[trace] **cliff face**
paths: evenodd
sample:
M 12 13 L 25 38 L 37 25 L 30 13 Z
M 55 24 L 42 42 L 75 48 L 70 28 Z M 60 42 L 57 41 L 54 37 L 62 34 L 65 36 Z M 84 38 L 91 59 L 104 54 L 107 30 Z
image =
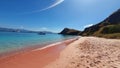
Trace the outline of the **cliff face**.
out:
M 116 26 L 119 24 L 120 24 L 120 9 L 118 10 L 112 14 L 107 18 L 103 21 L 97 24 L 87 28 L 79 35 L 95 35 L 96 33 L 97 31 L 97 33 L 101 31 L 99 30 L 101 30 L 107 26 L 112 25 L 115 27 L 117 27 L 117 29 L 120 29 L 120 27 Z M 116 33 L 120 33 L 119 31 Z M 111 28 L 110 26 L 109 28 Z M 104 31 L 104 30 L 103 29 L 103 31 Z
M 62 31 L 58 34 L 70 35 L 78 35 L 82 32 L 77 30 L 66 28 L 64 28 L 63 31 Z

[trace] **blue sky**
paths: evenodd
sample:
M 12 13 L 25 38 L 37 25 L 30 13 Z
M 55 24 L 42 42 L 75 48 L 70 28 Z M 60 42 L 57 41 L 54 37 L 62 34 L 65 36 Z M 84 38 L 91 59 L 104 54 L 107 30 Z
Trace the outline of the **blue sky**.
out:
M 98 23 L 103 20 L 107 17 L 112 13 L 118 9 L 120 8 L 120 0 L 0 0 L 0 27 L 18 28 L 22 28 L 32 30 L 43 30 L 57 32 L 61 31 L 62 29 L 66 27 L 75 29 L 82 30 L 89 25 L 90 25 Z

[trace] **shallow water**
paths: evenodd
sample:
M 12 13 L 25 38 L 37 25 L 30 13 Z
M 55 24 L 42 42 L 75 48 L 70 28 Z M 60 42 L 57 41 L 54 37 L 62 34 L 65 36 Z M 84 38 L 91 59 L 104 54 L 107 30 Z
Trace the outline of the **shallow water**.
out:
M 9 52 L 12 51 L 21 49 L 27 47 L 36 46 L 40 45 L 39 46 L 46 44 L 54 43 L 60 41 L 61 41 L 75 37 L 75 36 L 61 35 L 57 34 L 53 34 L 39 35 L 36 33 L 22 33 L 8 32 L 0 32 L 0 54 L 3 53 Z

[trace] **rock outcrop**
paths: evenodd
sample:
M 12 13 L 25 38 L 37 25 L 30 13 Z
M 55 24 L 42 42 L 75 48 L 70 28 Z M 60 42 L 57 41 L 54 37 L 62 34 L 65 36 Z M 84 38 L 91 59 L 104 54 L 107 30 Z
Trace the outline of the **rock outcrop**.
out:
M 73 29 L 65 28 L 64 27 L 63 31 L 62 31 L 58 34 L 69 35 L 78 35 L 82 32 L 81 31 Z

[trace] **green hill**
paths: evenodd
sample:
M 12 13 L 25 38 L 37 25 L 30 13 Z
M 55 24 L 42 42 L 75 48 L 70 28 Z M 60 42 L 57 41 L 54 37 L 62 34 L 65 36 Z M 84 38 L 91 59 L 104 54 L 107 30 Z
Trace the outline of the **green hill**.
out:
M 118 10 L 112 14 L 104 20 L 101 22 L 90 27 L 86 28 L 85 29 L 84 31 L 80 31 L 72 29 L 66 28 L 62 31 L 61 30 L 60 34 L 69 35 L 74 35 L 89 36 L 96 36 L 110 38 L 119 38 L 120 40 L 120 9 Z
M 120 9 L 118 10 L 112 14 L 107 18 L 103 21 L 97 24 L 87 28 L 85 28 L 85 30 L 83 32 L 82 31 L 80 35 L 85 36 L 96 36 L 110 38 L 120 38 Z
M 101 28 L 92 35 L 102 37 L 111 38 L 120 38 L 120 25 L 109 25 Z

